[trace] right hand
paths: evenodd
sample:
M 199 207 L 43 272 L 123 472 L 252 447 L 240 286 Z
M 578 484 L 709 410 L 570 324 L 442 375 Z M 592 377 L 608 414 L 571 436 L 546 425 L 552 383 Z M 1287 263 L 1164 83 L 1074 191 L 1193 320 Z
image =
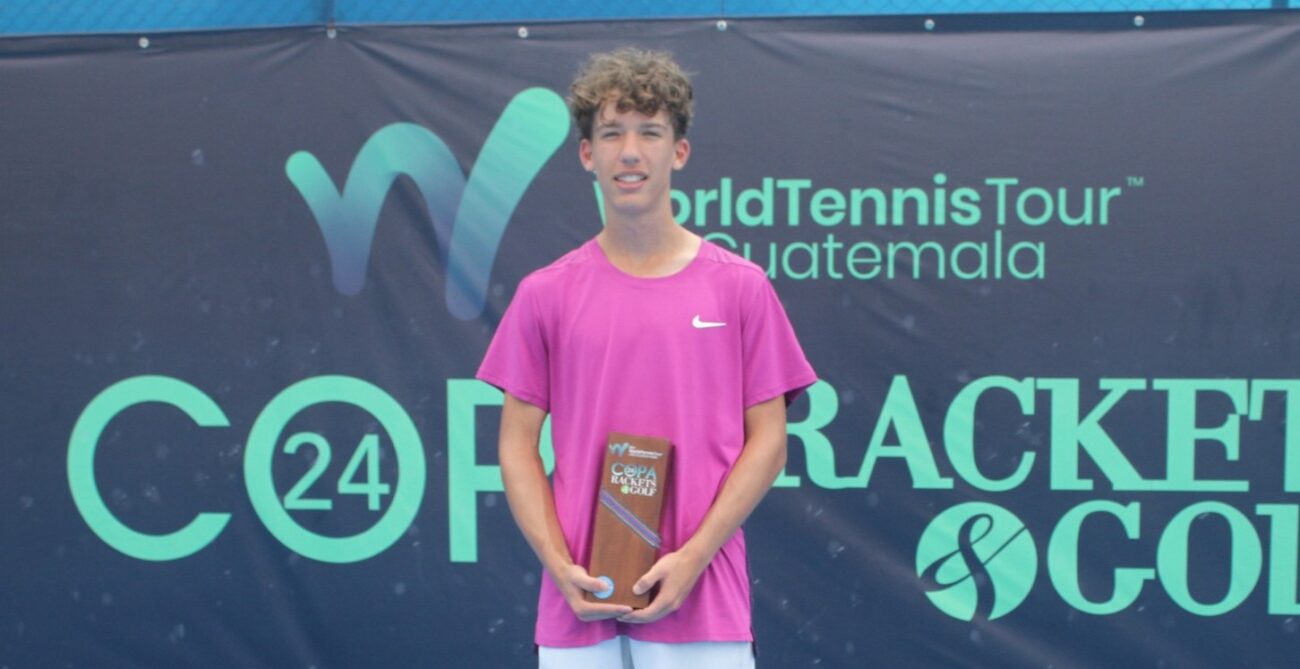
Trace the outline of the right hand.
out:
M 584 622 L 615 618 L 631 613 L 633 610 L 630 606 L 589 602 L 584 599 L 584 592 L 599 592 L 605 589 L 605 583 L 592 576 L 581 566 L 576 564 L 569 564 L 559 570 L 552 578 L 577 617 Z

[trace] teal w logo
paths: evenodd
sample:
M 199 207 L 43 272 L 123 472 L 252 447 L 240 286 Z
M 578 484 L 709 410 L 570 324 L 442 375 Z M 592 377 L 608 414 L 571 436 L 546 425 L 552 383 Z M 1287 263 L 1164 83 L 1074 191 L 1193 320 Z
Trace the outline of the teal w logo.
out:
M 449 311 L 459 319 L 475 319 L 483 309 L 488 281 L 502 235 L 517 205 L 533 179 L 566 138 L 570 123 L 564 101 L 549 89 L 533 88 L 520 92 L 508 104 L 488 136 L 467 179 L 448 147 L 437 135 L 414 123 L 393 123 L 375 132 L 358 152 L 340 192 L 314 154 L 298 150 L 286 161 L 286 174 L 304 198 L 322 232 L 331 263 L 333 282 L 338 292 L 355 295 L 363 288 L 377 221 L 383 203 L 396 178 L 410 176 L 421 193 L 431 219 L 440 258 L 446 270 L 446 300 Z
M 627 443 L 610 443 L 609 448 L 610 452 L 616 455 L 624 455 L 631 445 Z

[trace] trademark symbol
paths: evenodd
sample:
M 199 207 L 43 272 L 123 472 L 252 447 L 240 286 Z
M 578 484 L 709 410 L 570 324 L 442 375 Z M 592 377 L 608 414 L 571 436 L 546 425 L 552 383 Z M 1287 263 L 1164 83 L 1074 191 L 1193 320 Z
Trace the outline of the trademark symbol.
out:
M 1128 186 L 1137 188 L 1138 187 L 1144 187 L 1144 177 L 1138 176 L 1127 176 L 1127 182 Z

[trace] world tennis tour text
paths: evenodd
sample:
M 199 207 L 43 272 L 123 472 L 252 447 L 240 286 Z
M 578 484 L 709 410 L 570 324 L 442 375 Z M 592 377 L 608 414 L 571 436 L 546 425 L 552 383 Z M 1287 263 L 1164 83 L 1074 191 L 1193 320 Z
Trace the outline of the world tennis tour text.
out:
M 744 181 L 729 177 L 719 177 L 716 187 L 673 189 L 670 194 L 675 221 L 694 228 L 704 237 L 760 265 L 773 280 L 892 280 L 896 279 L 1039 280 L 1047 278 L 1047 242 L 1042 239 L 1042 228 L 1055 226 L 1069 229 L 1072 234 L 1099 234 L 1116 220 L 1116 207 L 1127 192 L 1144 187 L 1146 177 L 1126 177 L 1122 185 L 1052 185 L 1031 183 L 1011 175 L 959 180 L 939 171 L 925 185 L 845 187 L 816 183 L 812 179 L 765 177 Z M 603 212 L 602 192 L 593 185 L 598 207 Z

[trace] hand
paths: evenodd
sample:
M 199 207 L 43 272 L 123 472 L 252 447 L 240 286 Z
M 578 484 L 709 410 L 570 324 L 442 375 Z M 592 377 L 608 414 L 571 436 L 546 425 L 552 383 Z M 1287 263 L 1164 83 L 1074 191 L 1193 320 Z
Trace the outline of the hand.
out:
M 684 549 L 663 555 L 633 586 L 633 592 L 638 595 L 647 592 L 657 583 L 660 587 L 659 592 L 649 606 L 619 617 L 620 621 L 628 623 L 648 623 L 653 622 L 679 609 L 689 595 L 702 572 L 707 565 L 707 561 Z
M 589 574 L 584 568 L 576 564 L 570 564 L 561 568 L 558 573 L 552 574 L 552 578 L 575 614 L 581 621 L 588 622 L 619 617 L 632 612 L 632 607 L 621 605 L 587 602 L 583 596 L 583 592 L 599 592 L 606 589 L 605 583 Z

